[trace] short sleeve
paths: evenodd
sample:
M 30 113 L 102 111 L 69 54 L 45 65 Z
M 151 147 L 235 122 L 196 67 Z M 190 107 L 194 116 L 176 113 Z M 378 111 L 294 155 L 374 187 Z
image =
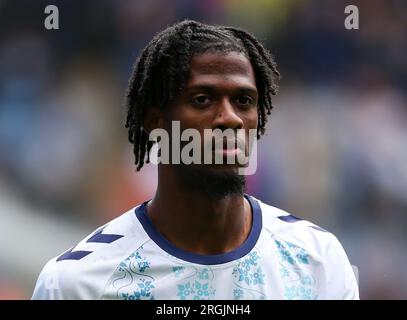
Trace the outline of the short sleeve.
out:
M 338 300 L 359 300 L 359 290 L 358 285 L 354 271 L 343 247 L 335 236 L 333 236 L 327 248 L 325 264 L 326 286 L 325 299 Z
M 31 300 L 56 300 L 63 299 L 62 292 L 60 289 L 60 281 L 57 268 L 56 263 L 53 259 L 46 264 L 42 270 L 37 280 L 33 294 Z

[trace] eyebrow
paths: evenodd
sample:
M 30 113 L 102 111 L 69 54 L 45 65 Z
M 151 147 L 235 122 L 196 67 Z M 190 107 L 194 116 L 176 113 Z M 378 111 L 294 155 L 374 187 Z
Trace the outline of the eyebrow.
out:
M 211 85 L 192 85 L 194 86 L 189 86 L 185 88 L 186 90 L 191 91 L 198 91 L 213 92 L 217 91 L 217 86 Z M 241 93 L 254 94 L 258 94 L 258 92 L 257 88 L 249 86 L 238 86 L 235 90 Z

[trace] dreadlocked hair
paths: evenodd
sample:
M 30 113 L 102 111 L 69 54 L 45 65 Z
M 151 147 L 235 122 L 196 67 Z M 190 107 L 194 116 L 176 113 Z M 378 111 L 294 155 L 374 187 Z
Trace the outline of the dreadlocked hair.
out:
M 259 93 L 257 138 L 264 134 L 267 117 L 272 111 L 272 96 L 277 93 L 279 73 L 276 68 L 276 64 L 272 56 L 255 37 L 244 30 L 232 27 L 208 25 L 190 20 L 186 20 L 169 27 L 156 35 L 143 50 L 135 63 L 126 94 L 125 104 L 127 109 L 127 114 L 125 126 L 128 130 L 128 141 L 133 144 L 137 172 L 142 168 L 144 161 L 149 162 L 149 155 L 153 142 L 148 140 L 148 133 L 144 130 L 143 125 L 146 109 L 152 106 L 163 108 L 177 96 L 186 84 L 190 60 L 194 55 L 210 51 L 223 53 L 234 52 L 244 53 L 250 60 L 255 73 L 257 89 Z

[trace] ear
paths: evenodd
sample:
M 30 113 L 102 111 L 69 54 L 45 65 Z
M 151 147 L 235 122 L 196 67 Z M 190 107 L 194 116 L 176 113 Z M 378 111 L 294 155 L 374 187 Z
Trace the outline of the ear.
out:
M 164 124 L 164 120 L 162 111 L 157 107 L 148 107 L 150 108 L 146 108 L 146 113 L 144 119 L 144 123 L 143 127 L 147 134 L 148 134 L 153 130 L 159 128 L 163 128 Z

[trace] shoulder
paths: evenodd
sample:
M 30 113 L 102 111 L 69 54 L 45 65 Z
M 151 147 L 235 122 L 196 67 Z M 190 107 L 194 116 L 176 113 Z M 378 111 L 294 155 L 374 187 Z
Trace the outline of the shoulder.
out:
M 76 245 L 60 255 L 50 260 L 44 267 L 39 275 L 32 299 L 99 299 L 103 293 L 104 287 L 109 278 L 121 260 L 150 239 L 144 231 L 134 213 L 134 208 L 125 213 L 96 230 L 82 240 Z
M 273 239 L 277 242 L 277 247 L 283 246 L 284 250 L 293 251 L 294 256 L 302 252 L 310 256 L 316 264 L 316 267 L 325 279 L 325 290 L 324 297 L 331 299 L 357 299 L 359 298 L 357 281 L 351 265 L 343 246 L 335 235 L 313 223 L 295 216 L 285 211 L 262 202 L 256 199 L 261 209 L 262 213 L 263 230 L 270 234 Z
M 302 248 L 312 254 L 317 260 L 322 261 L 327 247 L 331 245 L 338 245 L 339 243 L 338 239 L 330 232 L 307 220 L 300 218 L 280 209 L 267 204 L 255 198 L 261 208 L 262 216 L 263 229 L 267 231 L 275 237 L 275 238 Z

